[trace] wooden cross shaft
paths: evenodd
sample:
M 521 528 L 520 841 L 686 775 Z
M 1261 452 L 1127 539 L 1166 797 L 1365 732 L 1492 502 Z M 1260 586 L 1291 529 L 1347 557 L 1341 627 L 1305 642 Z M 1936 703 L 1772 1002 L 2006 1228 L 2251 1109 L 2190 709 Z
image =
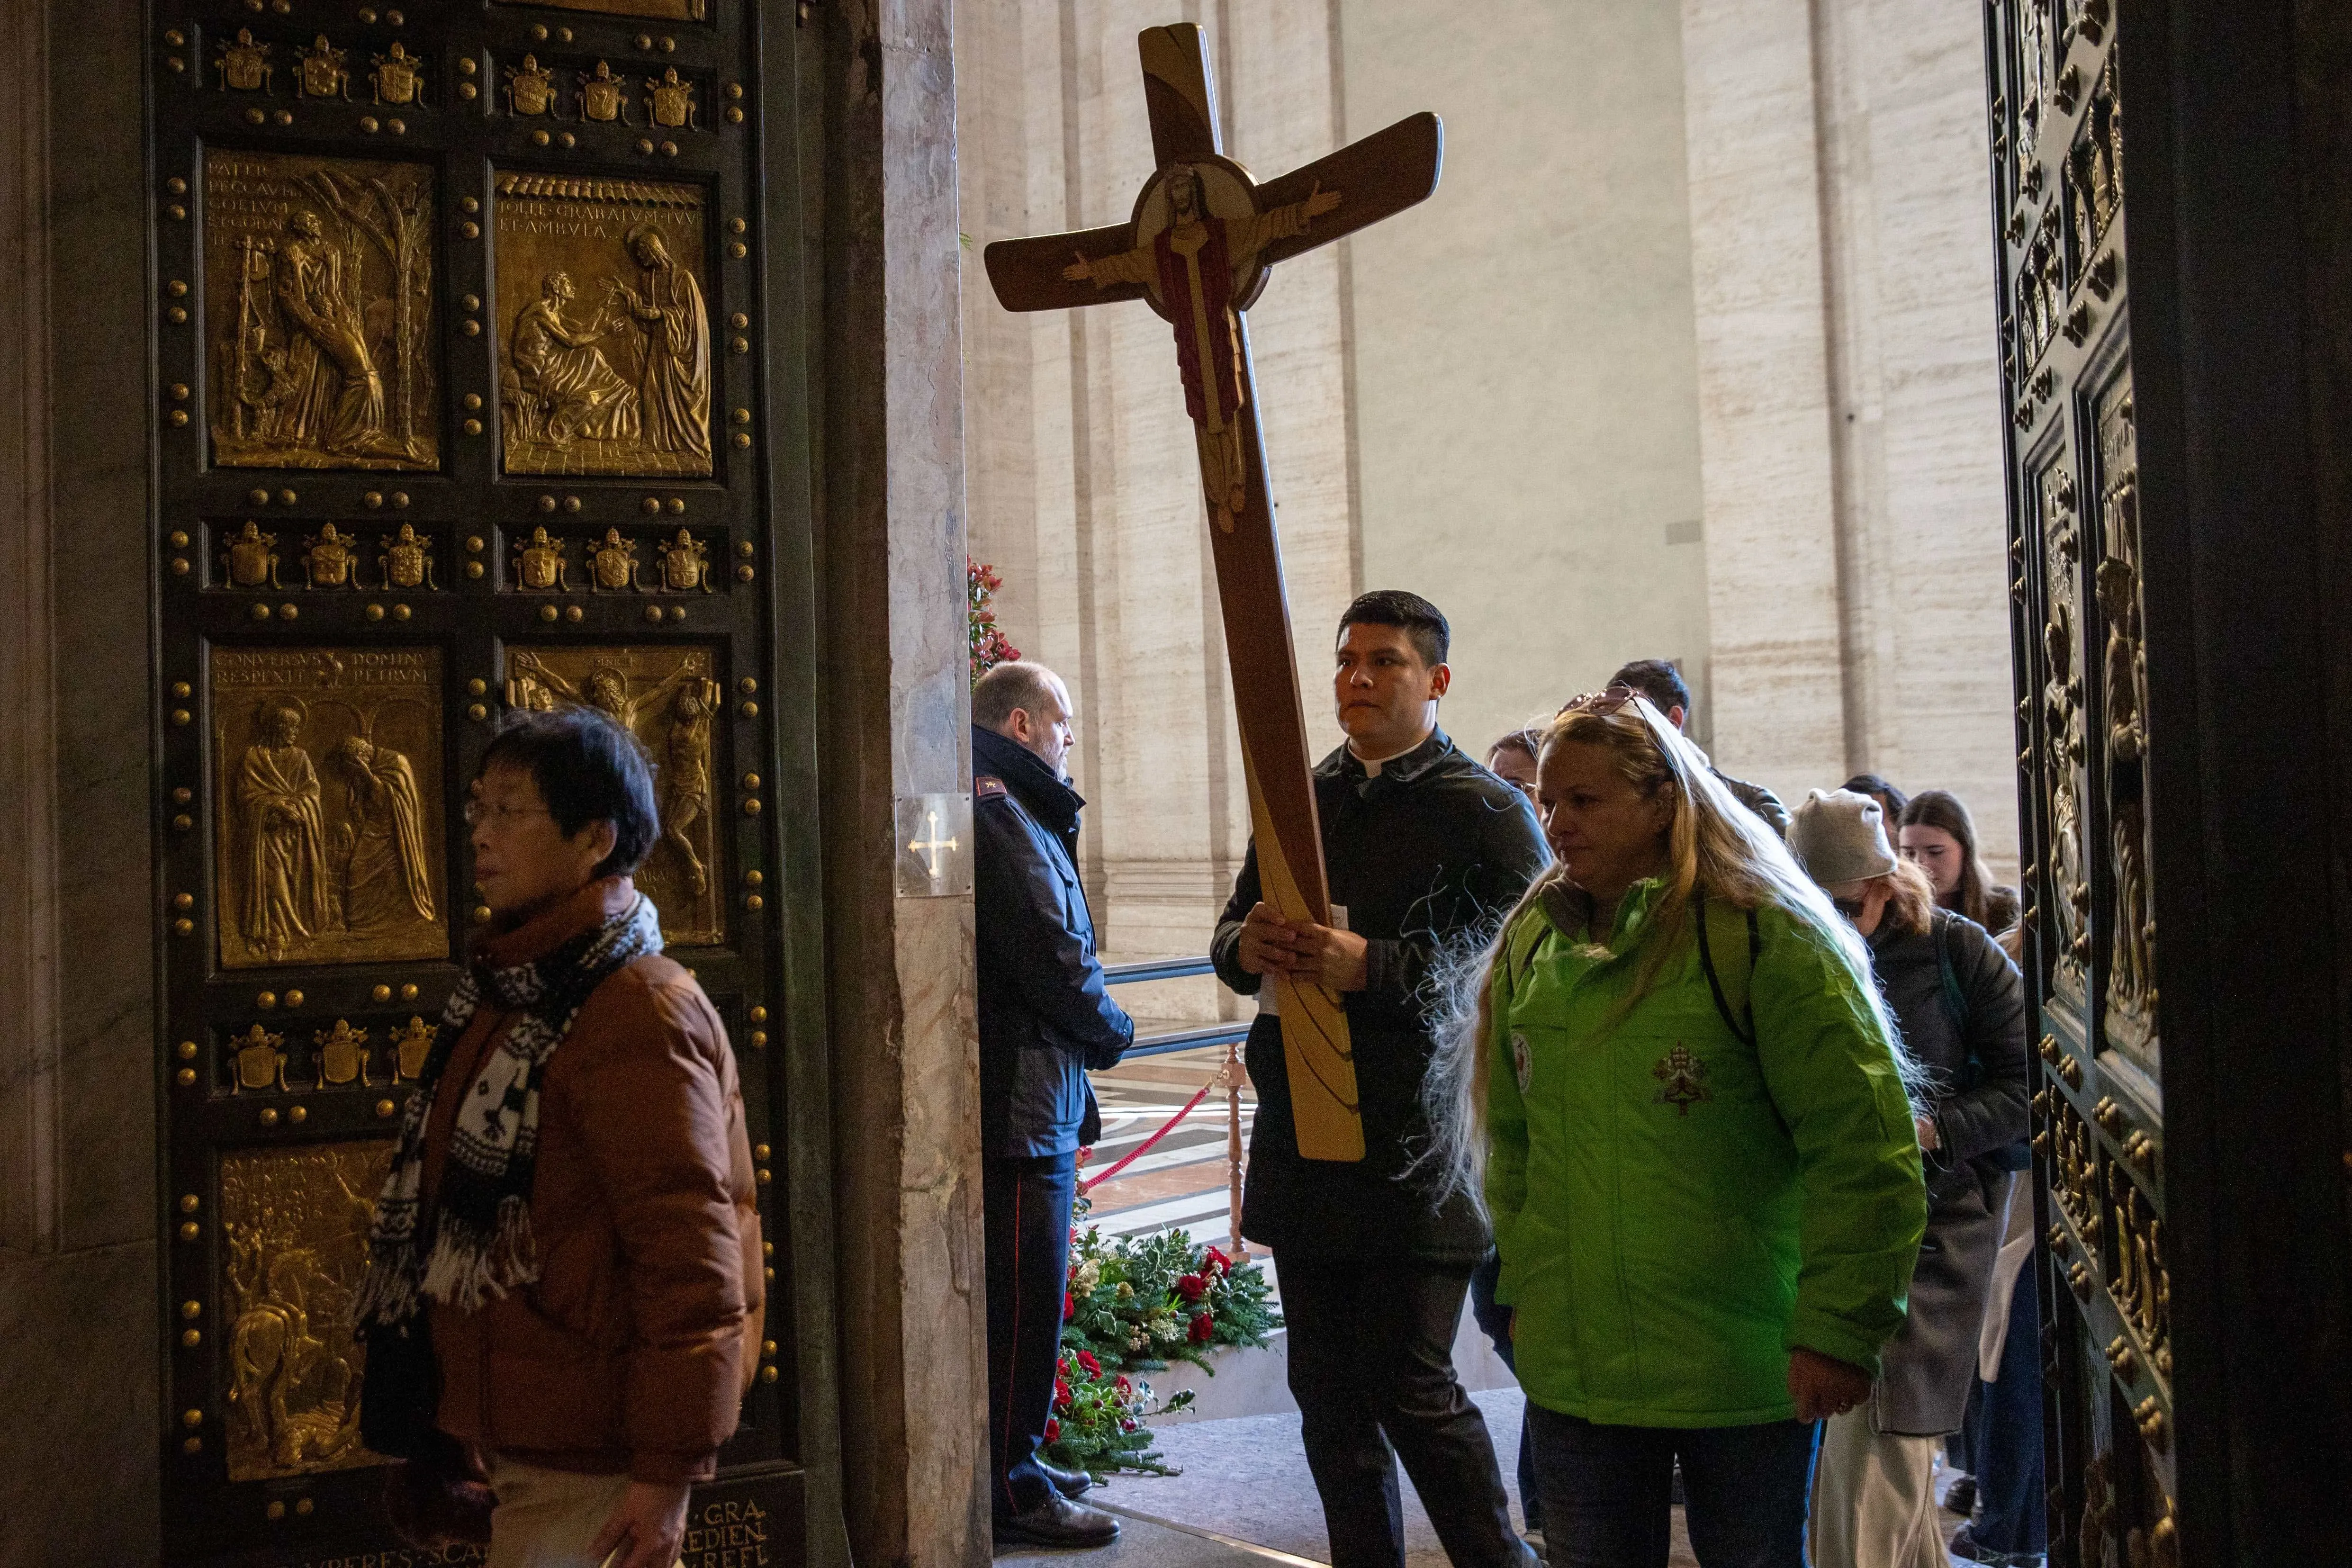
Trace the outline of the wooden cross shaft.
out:
M 1442 160 L 1442 128 L 1434 114 L 1417 114 L 1264 185 L 1222 153 L 1213 90 L 1202 30 L 1190 24 L 1145 29 L 1139 39 L 1157 166 L 1127 223 L 1078 232 L 992 243 L 984 263 L 1000 302 L 1010 310 L 1040 310 L 1141 298 L 1171 323 L 1198 448 L 1264 899 L 1286 920 L 1330 923 L 1331 913 L 1245 316 L 1277 263 L 1416 205 L 1434 191 Z M 1299 1149 L 1309 1159 L 1360 1161 L 1365 1149 L 1346 1013 L 1336 992 L 1278 973 L 1274 982 Z

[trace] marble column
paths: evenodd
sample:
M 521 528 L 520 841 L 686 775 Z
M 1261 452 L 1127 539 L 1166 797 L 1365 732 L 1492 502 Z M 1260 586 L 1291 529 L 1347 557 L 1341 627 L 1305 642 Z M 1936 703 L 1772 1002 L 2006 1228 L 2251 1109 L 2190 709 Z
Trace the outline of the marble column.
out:
M 1908 788 L 1948 787 L 1971 805 L 1988 859 L 2013 877 L 2018 846 L 2005 563 L 2005 510 L 1981 15 L 1931 0 L 1854 0 L 1822 9 L 1818 22 L 1822 145 L 1839 531 L 1844 564 L 1843 604 L 1850 759 Z
M 816 300 L 821 416 L 822 800 L 835 1146 L 845 1504 L 856 1559 L 932 1568 L 986 1563 L 991 1548 L 985 1486 L 985 1331 L 969 865 L 938 897 L 900 879 L 898 805 L 921 796 L 969 796 L 963 563 L 965 540 L 954 71 L 949 0 L 856 0 L 823 7 L 824 282 Z
M 1812 6 L 1805 0 L 1683 0 L 1682 17 L 1693 289 L 1697 346 L 1700 462 L 1711 657 L 1701 700 L 1711 704 L 1711 743 L 1717 765 L 1789 795 L 1847 777 L 1847 742 L 1841 629 L 1836 484 L 1830 397 L 1820 148 L 1816 130 Z
M 0 647 L 0 1510 L 7 1562 L 152 1563 L 159 1550 L 160 1420 L 155 1339 L 157 1065 L 152 974 L 149 652 L 147 328 L 139 12 L 10 0 L 0 10 L 21 66 L 0 115 L 0 256 L 12 285 L 0 298 L 0 559 L 11 610 Z

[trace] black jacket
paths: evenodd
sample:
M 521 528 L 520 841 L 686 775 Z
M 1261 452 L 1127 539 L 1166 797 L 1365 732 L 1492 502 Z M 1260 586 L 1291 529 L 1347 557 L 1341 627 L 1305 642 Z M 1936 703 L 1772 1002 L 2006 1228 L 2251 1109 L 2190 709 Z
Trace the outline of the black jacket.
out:
M 1763 820 L 1782 838 L 1786 839 L 1792 825 L 1792 817 L 1785 805 L 1769 788 L 1724 774 L 1719 769 L 1711 769 L 1716 778 L 1727 788 L 1737 800 Z
M 974 727 L 975 921 L 983 1152 L 997 1157 L 1033 1157 L 1070 1153 L 1093 1136 L 1100 1122 L 1085 1069 L 1114 1066 L 1134 1037 L 1134 1021 L 1108 996 L 1074 854 L 1083 799 L 1029 751 L 992 731 Z
M 1424 984 L 1436 957 L 1468 949 L 1511 908 L 1550 858 L 1526 797 L 1461 752 L 1441 731 L 1373 775 L 1343 745 L 1316 768 L 1315 784 L 1331 901 L 1346 910 L 1346 928 L 1368 939 L 1366 989 L 1344 994 L 1367 1150 L 1362 1163 L 1307 1162 L 1297 1151 L 1279 1021 L 1262 1012 L 1248 1036 L 1246 1062 L 1260 1101 L 1252 1137 L 1242 1226 L 1244 1237 L 1295 1253 L 1347 1256 L 1386 1251 L 1423 1260 L 1475 1264 L 1490 1244 L 1485 1226 L 1465 1199 L 1437 1208 L 1427 1196 L 1425 1177 L 1399 1180 L 1426 1145 L 1429 1129 L 1421 1092 L 1434 1046 Z M 1237 963 L 1241 923 L 1262 896 L 1254 842 L 1212 942 L 1211 956 L 1220 978 L 1238 994 L 1257 994 L 1262 982 Z
M 1931 1076 L 1937 1149 L 1926 1156 L 1929 1207 L 1927 1232 L 1912 1281 L 1906 1321 L 1883 1352 L 1882 1373 L 1874 1394 L 1874 1420 L 1879 1432 L 1931 1435 L 1957 1430 L 1976 1376 L 1979 1335 L 2002 1219 L 2000 1200 L 2015 1163 L 2009 1155 L 2027 1131 L 2031 1077 L 2021 976 L 1987 932 L 1963 917 L 1937 909 L 1927 934 L 1897 933 L 1884 926 L 1870 942 L 1878 983 L 1911 1055 Z

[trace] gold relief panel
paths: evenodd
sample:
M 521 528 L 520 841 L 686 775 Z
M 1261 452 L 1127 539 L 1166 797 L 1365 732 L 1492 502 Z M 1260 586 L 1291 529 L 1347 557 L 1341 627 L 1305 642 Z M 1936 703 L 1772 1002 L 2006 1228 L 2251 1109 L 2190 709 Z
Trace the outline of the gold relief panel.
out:
M 434 183 L 431 170 L 420 164 L 211 149 L 205 160 L 205 345 L 210 367 L 213 461 L 221 467 L 347 469 L 434 469 L 439 459 L 432 321 Z
M 503 464 L 508 473 L 701 478 L 711 471 L 712 341 L 707 300 L 706 196 L 700 186 L 667 183 L 506 173 L 497 176 L 496 264 Z
M 2131 378 L 2126 369 L 2101 392 L 2095 415 L 2100 461 L 2100 554 L 2094 580 L 2104 636 L 2102 668 L 2103 763 L 2109 831 L 2105 848 L 2112 896 L 2103 943 L 2105 957 L 2104 1032 L 2107 1043 L 2124 1047 L 2152 1070 L 2156 1066 L 2154 955 L 2157 932 L 2150 888 L 2145 759 L 2148 751 L 2147 663 L 2144 639 L 2143 562 L 2137 510 L 2136 440 Z
M 211 707 L 217 773 L 216 914 L 223 967 L 440 958 L 446 954 L 441 655 L 436 648 L 214 648 L 210 663 Z
M 636 874 L 639 886 L 659 909 L 665 939 L 676 946 L 711 945 L 723 942 L 720 801 L 716 773 L 716 729 L 723 698 L 712 649 L 691 646 L 543 647 L 509 649 L 505 696 L 510 707 L 545 711 L 568 703 L 592 705 L 619 720 L 638 737 L 653 764 L 661 837 Z
M 2048 857 L 2037 878 L 2038 900 L 2048 907 L 2048 930 L 2053 934 L 2053 984 L 2059 993 L 2081 1002 L 2088 957 L 2091 895 L 2083 766 L 2086 755 L 2084 629 L 2078 586 L 2082 544 L 2077 496 L 2067 453 L 2062 446 L 2032 478 L 2039 510 L 2044 596 L 2041 664 L 2043 736 L 2041 781 L 2049 821 Z
M 712 0 L 500 0 L 509 5 L 530 4 L 539 8 L 590 13 L 611 16 L 699 22 L 710 19 Z
M 384 1182 L 394 1145 L 387 1140 L 224 1153 L 220 1167 L 220 1226 L 224 1243 L 223 1317 L 227 1335 L 226 1389 L 228 1479 L 241 1483 L 383 1463 L 361 1445 L 358 1427 L 363 1353 L 345 1325 L 346 1310 L 364 1268 L 365 1241 L 373 1204 Z

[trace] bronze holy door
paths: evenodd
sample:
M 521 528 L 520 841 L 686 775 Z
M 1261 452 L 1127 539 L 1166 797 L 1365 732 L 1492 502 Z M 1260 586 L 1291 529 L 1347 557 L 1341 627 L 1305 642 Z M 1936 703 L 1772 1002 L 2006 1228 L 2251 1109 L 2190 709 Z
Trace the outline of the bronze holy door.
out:
M 784 894 L 796 881 L 797 816 L 778 773 L 780 618 L 803 573 L 805 514 L 778 489 L 788 414 L 769 392 L 798 334 L 768 331 L 771 300 L 768 163 L 793 161 L 793 99 L 762 90 L 792 43 L 753 0 L 416 0 L 370 5 L 287 0 L 155 0 L 148 14 L 155 329 L 155 671 L 166 1190 L 160 1332 L 166 1554 L 176 1564 L 467 1562 L 397 1548 L 379 1509 L 380 1462 L 357 1438 L 364 1367 L 342 1321 L 394 1127 L 479 925 L 460 809 L 472 771 L 502 710 L 587 702 L 623 720 L 654 763 L 662 834 L 640 875 L 671 947 L 717 1002 L 740 1058 L 770 1245 L 766 1346 L 741 1426 L 689 1517 L 688 1564 L 800 1561 L 805 1509 L 793 1240 L 782 1153 L 790 1135 Z
M 2343 581 L 2348 157 L 2344 95 L 2352 30 L 2324 7 L 2258 3 L 2241 12 L 2121 0 L 1993 0 L 1987 11 L 1994 224 L 1998 233 L 2028 983 L 2040 1058 L 2033 1115 L 2051 1563 L 2089 1568 L 2343 1560 L 2347 1145 L 2340 903 L 2344 896 Z

